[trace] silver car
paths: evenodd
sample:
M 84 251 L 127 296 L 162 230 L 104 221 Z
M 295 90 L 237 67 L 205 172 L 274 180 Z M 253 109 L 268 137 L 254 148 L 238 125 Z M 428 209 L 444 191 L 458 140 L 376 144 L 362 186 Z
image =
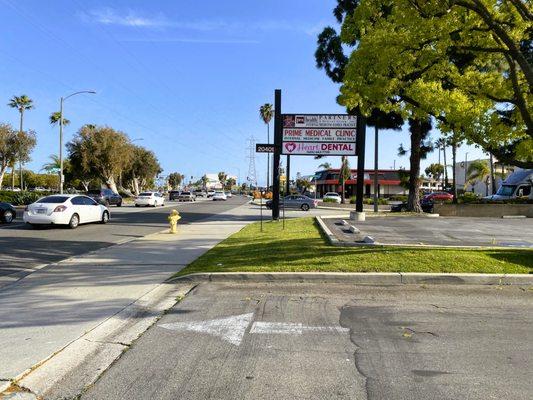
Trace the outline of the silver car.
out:
M 317 201 L 313 199 L 303 195 L 290 195 L 280 199 L 280 207 L 295 209 L 300 209 L 304 211 L 308 211 L 309 209 L 317 207 Z M 272 200 L 268 200 L 266 204 L 267 208 L 271 209 L 272 205 Z

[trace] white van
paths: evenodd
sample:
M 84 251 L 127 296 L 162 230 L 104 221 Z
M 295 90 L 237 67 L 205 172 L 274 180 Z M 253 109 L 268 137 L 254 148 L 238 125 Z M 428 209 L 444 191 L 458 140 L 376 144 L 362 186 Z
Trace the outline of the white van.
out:
M 484 197 L 485 200 L 496 201 L 501 201 L 526 197 L 533 199 L 533 169 L 520 169 L 513 173 L 502 182 L 502 184 L 495 195 Z

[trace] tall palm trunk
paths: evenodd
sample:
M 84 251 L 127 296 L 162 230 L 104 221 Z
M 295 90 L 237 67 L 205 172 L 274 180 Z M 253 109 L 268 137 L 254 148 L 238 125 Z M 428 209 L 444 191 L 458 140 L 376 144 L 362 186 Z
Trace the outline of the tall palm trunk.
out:
M 19 162 L 20 182 L 20 186 L 21 192 L 23 189 L 23 182 L 22 163 L 22 156 L 20 152 L 19 153 Z M 24 112 L 23 109 L 20 109 L 20 134 L 22 137 L 23 127 L 23 116 Z
M 267 193 L 270 189 L 270 153 L 267 153 Z M 269 124 L 267 124 L 267 144 L 270 144 L 269 128 Z
M 453 139 L 452 144 L 452 174 L 453 184 L 452 188 L 453 194 L 453 198 L 452 202 L 457 205 L 457 195 L 456 174 L 456 162 L 457 144 L 455 140 L 456 139 Z
M 443 145 L 443 154 L 444 172 L 444 184 L 445 188 L 448 188 L 449 186 L 448 172 L 447 168 L 446 149 L 446 141 Z
M 422 210 L 420 204 L 420 196 L 419 192 L 420 178 L 419 180 L 420 172 L 421 150 L 423 132 L 422 134 L 422 121 L 415 119 L 411 125 L 410 134 L 411 149 L 410 152 L 410 162 L 409 185 L 409 192 L 407 206 L 408 211 L 420 213 Z

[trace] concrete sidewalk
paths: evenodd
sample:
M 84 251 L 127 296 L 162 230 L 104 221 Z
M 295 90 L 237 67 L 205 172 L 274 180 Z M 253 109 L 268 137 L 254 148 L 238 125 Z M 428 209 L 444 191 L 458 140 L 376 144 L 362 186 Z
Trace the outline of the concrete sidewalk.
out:
M 175 286 L 163 284 L 165 280 L 221 241 L 256 219 L 257 212 L 245 205 L 191 224 L 180 226 L 178 235 L 159 233 L 50 265 L 4 288 L 0 293 L 0 392 L 9 385 L 9 380 L 15 379 L 19 382 L 32 369 L 30 377 L 48 364 L 42 362 L 91 331 L 139 300 L 147 296 L 152 297 L 150 301 L 155 305 L 154 292 L 161 299 L 166 299 L 167 309 L 176 302 L 168 302 L 169 294 L 176 290 Z M 157 306 L 158 312 L 165 312 Z

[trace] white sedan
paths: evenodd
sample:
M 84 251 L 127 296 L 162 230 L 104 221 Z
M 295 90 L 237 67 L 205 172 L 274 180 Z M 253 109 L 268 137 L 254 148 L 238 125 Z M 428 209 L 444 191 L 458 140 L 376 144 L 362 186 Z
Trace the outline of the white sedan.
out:
M 135 199 L 135 207 L 146 206 L 153 206 L 151 207 L 164 206 L 165 201 L 164 197 L 161 193 L 157 192 L 141 192 Z
M 67 225 L 73 229 L 77 228 L 79 224 L 98 222 L 105 224 L 110 220 L 110 212 L 105 206 L 84 195 L 50 195 L 42 198 L 27 206 L 23 215 L 23 221 L 33 226 L 44 225 Z
M 227 197 L 225 193 L 221 191 L 217 191 L 213 196 L 213 201 L 217 201 L 221 200 L 222 201 L 226 201 L 227 199 Z
M 338 193 L 334 192 L 328 192 L 323 196 L 323 200 L 330 199 L 329 201 L 332 201 L 339 204 L 341 203 L 341 197 Z

